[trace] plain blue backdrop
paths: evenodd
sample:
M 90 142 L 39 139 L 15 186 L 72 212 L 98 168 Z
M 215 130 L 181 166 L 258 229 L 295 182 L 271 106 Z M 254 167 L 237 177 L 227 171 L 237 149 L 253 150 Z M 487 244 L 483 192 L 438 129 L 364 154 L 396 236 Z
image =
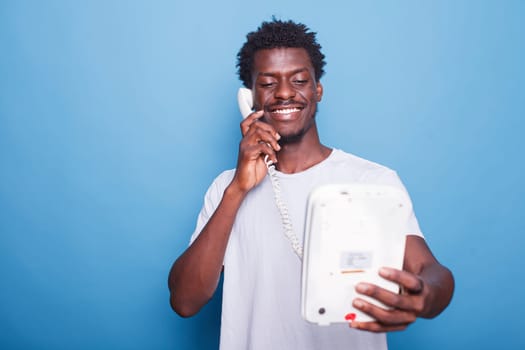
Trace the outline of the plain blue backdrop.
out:
M 0 349 L 216 349 L 218 342 L 220 293 L 194 318 L 184 320 L 172 312 L 168 303 L 167 275 L 172 262 L 186 247 L 208 185 L 221 170 L 235 167 L 240 119 L 234 96 L 239 85 L 234 60 L 247 32 L 273 16 L 305 22 L 316 32 L 327 58 L 324 96 L 317 119 L 323 142 L 397 169 L 411 195 L 420 224 L 435 255 L 456 274 L 457 287 L 451 306 L 435 320 L 419 320 L 406 331 L 389 335 L 390 349 L 519 349 L 525 347 L 523 281 L 524 209 L 525 56 L 525 3 L 521 1 L 292 1 L 269 0 L 264 2 L 222 1 L 17 1 L 1 0 L 0 5 Z

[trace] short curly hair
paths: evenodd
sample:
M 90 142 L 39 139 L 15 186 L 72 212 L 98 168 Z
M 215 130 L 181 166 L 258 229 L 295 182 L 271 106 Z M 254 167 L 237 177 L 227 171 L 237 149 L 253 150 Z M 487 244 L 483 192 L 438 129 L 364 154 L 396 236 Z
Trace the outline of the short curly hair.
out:
M 289 20 L 283 21 L 273 18 L 271 22 L 263 22 L 257 31 L 251 32 L 246 35 L 247 40 L 237 54 L 237 62 L 238 74 L 240 79 L 246 87 L 251 88 L 252 82 L 252 73 L 254 57 L 255 53 L 259 50 L 277 48 L 303 48 L 307 51 L 315 72 L 315 78 L 318 82 L 324 73 L 324 67 L 326 63 L 324 60 L 325 56 L 321 52 L 321 47 L 316 40 L 316 33 L 311 31 L 306 25 Z

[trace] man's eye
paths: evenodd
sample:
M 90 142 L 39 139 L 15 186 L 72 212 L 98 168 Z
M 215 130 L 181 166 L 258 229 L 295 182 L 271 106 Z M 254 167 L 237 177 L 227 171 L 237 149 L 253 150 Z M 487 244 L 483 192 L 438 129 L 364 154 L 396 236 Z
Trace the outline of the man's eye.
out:
M 303 85 L 307 83 L 308 81 L 309 80 L 305 80 L 297 79 L 298 80 L 294 80 L 294 83 L 298 85 Z
M 274 86 L 275 83 L 271 82 L 267 83 L 262 83 L 258 84 L 260 85 L 260 87 L 264 88 L 268 88 Z

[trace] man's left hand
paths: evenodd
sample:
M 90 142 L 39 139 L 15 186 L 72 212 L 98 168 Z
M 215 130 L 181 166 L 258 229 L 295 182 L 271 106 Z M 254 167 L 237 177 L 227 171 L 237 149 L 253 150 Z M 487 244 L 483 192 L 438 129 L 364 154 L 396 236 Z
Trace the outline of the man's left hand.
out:
M 350 324 L 352 328 L 374 332 L 384 332 L 404 330 L 419 317 L 425 308 L 427 299 L 430 292 L 423 280 L 413 273 L 385 267 L 380 269 L 379 274 L 382 277 L 398 284 L 401 288 L 401 293 L 397 294 L 370 283 L 359 283 L 356 287 L 356 291 L 361 294 L 366 295 L 381 302 L 386 305 L 389 309 L 385 309 L 375 305 L 361 298 L 354 299 L 353 306 L 358 309 L 373 317 L 376 321 L 368 322 L 360 322 L 354 321 Z

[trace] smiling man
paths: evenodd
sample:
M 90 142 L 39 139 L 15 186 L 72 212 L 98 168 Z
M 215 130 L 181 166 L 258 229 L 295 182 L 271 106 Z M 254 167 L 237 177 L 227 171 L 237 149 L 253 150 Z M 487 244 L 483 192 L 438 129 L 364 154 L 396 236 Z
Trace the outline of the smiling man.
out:
M 340 150 L 325 146 L 320 141 L 316 124 L 317 104 L 321 101 L 323 90 L 320 80 L 324 72 L 324 56 L 314 34 L 306 26 L 289 21 L 274 20 L 262 24 L 257 31 L 250 33 L 238 56 L 239 75 L 244 85 L 252 90 L 255 111 L 241 122 L 242 139 L 240 143 L 237 168 L 221 173 L 209 188 L 189 247 L 177 260 L 170 271 L 169 282 L 172 308 L 181 316 L 188 317 L 198 312 L 212 296 L 224 271 L 223 299 L 220 349 L 386 349 L 385 332 L 404 329 L 419 317 L 431 318 L 439 314 L 450 302 L 454 284 L 452 274 L 434 258 L 423 237 L 414 214 L 406 227 L 406 246 L 403 270 L 382 268 L 379 275 L 398 284 L 404 292 L 395 294 L 371 284 L 363 283 L 356 286 L 356 292 L 377 299 L 390 308 L 384 309 L 356 297 L 353 306 L 372 316 L 376 322 L 352 322 L 351 327 L 341 324 L 322 327 L 303 320 L 300 313 L 301 263 L 300 255 L 308 195 L 316 186 L 333 183 L 362 183 L 394 186 L 405 190 L 395 171 Z M 280 214 L 275 202 L 272 185 L 265 159 L 273 162 L 276 167 L 275 175 L 280 183 L 282 200 L 288 210 L 296 242 L 285 237 Z

